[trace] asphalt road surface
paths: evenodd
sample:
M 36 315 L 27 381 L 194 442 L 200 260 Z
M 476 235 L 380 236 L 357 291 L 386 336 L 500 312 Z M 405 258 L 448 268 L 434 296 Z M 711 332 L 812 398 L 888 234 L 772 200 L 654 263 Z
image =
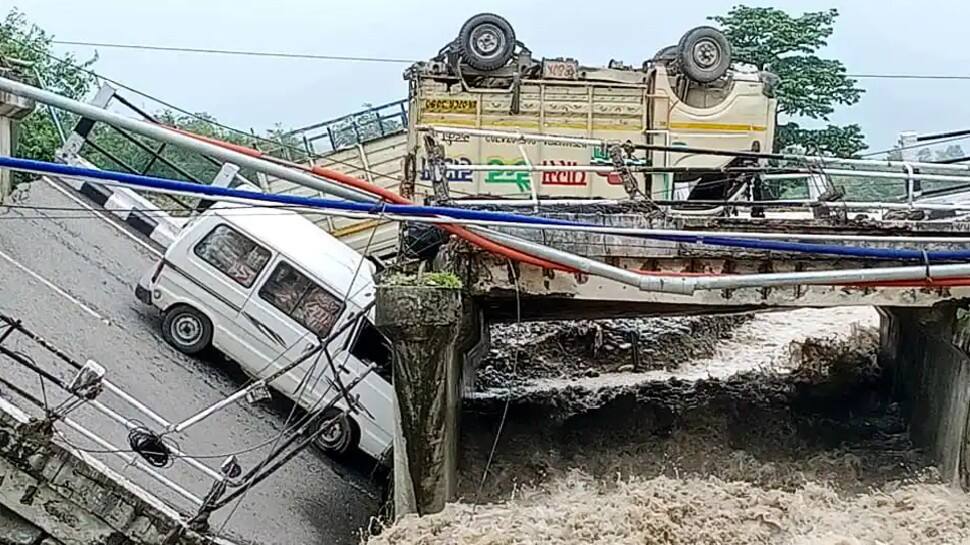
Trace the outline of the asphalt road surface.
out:
M 36 181 L 17 204 L 24 206 L 66 208 L 71 210 L 0 208 L 0 312 L 22 319 L 23 323 L 79 360 L 93 359 L 107 368 L 107 378 L 170 421 L 182 420 L 233 392 L 245 383 L 246 377 L 230 363 L 211 358 L 207 361 L 184 356 L 168 346 L 160 336 L 158 314 L 135 299 L 132 289 L 140 276 L 158 257 L 141 240 L 118 225 L 83 209 L 74 193 L 44 181 Z M 360 530 L 377 508 L 378 487 L 371 475 L 372 464 L 362 456 L 349 462 L 337 462 L 311 448 L 301 453 L 273 476 L 251 488 L 233 513 L 231 505 L 212 515 L 212 527 L 231 539 L 267 544 L 322 543 L 358 543 Z M 226 454 L 275 440 L 291 411 L 286 402 L 276 401 L 251 405 L 245 402 L 232 406 L 174 438 L 183 452 L 216 469 Z M 190 515 L 195 511 L 190 502 L 101 447 L 59 423 L 65 441 L 96 453 L 92 454 L 140 486 Z M 126 429 L 85 406 L 70 416 L 119 447 L 127 448 Z M 0 355 L 0 373 L 54 404 L 66 397 L 49 386 L 41 389 L 37 376 Z M 179 459 L 160 472 L 198 497 L 204 496 L 212 480 Z M 35 358 L 39 365 L 63 377 L 72 376 L 68 367 L 20 338 L 11 338 L 7 344 Z M 106 391 L 99 400 L 129 418 L 151 422 L 122 400 Z M 269 445 L 238 455 L 245 471 L 260 462 L 268 451 Z M 16 397 L 0 385 L 0 395 Z

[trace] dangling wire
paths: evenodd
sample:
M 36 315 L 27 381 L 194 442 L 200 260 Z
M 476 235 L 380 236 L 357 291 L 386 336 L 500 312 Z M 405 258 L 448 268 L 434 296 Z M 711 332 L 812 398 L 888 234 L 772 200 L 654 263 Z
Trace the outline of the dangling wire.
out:
M 139 455 L 149 464 L 158 468 L 166 468 L 171 466 L 175 458 L 172 451 L 181 450 L 171 440 L 163 437 L 140 423 L 134 422 L 135 426 L 129 431 L 128 440 L 131 450 Z

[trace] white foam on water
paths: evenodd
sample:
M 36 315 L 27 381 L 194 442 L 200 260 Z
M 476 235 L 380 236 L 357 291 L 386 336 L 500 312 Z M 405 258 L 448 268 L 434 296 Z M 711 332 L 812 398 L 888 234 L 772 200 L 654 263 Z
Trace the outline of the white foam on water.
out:
M 753 482 L 742 475 L 731 481 L 703 475 L 597 480 L 575 470 L 536 488 L 518 490 L 507 502 L 484 505 L 450 503 L 442 513 L 424 517 L 405 516 L 368 543 L 375 545 L 515 544 L 592 545 L 641 544 L 672 545 L 718 544 L 723 545 L 970 545 L 970 497 L 957 488 L 910 475 L 907 481 L 891 483 L 859 493 L 850 493 L 811 479 L 812 460 L 806 460 L 803 484 Z M 731 338 L 721 343 L 714 355 L 672 371 L 614 374 L 576 380 L 537 380 L 527 387 L 544 390 L 569 387 L 596 388 L 629 385 L 651 380 L 721 378 L 741 372 L 759 370 L 784 372 L 793 366 L 791 347 L 809 338 L 848 338 L 855 328 L 878 326 L 878 315 L 873 308 L 859 307 L 764 313 L 736 329 Z M 770 474 L 759 469 L 757 460 L 752 460 L 750 474 Z

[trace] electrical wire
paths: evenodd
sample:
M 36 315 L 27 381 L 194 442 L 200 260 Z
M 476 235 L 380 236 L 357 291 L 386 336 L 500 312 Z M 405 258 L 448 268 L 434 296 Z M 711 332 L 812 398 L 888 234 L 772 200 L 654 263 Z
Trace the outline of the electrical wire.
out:
M 255 50 L 223 49 L 217 48 L 158 45 L 70 40 L 51 40 L 53 44 L 63 45 L 151 51 L 258 57 L 336 61 L 385 63 L 398 64 L 412 64 L 420 61 L 416 59 L 410 59 L 390 57 L 351 55 L 338 55 Z M 957 74 L 855 73 L 846 75 L 851 78 L 862 79 L 930 80 L 970 80 L 970 75 Z
M 493 461 L 508 415 L 514 392 L 515 382 L 517 378 L 518 357 L 519 352 L 516 348 L 512 355 L 511 376 L 509 377 L 508 390 L 497 430 L 486 461 L 476 494 L 479 500 L 485 485 L 491 465 Z M 511 262 L 508 262 L 509 275 L 512 279 L 515 292 L 516 314 L 516 324 L 520 325 L 522 321 L 521 307 L 521 297 L 518 274 Z M 475 505 L 479 505 L 478 500 Z
M 64 45 L 152 51 L 242 56 L 334 61 L 364 62 L 400 64 L 412 64 L 419 61 L 412 59 L 365 56 L 318 54 L 269 51 L 208 48 L 197 47 L 168 46 L 81 41 L 63 40 L 51 40 L 53 44 Z
M 882 155 L 894 152 L 915 149 L 930 147 L 941 144 L 970 139 L 970 135 L 964 135 L 932 141 L 920 142 L 908 146 L 896 147 L 874 152 L 870 152 L 859 154 L 859 157 L 870 157 L 878 155 Z
M 256 135 L 248 131 L 236 128 L 206 117 L 202 116 L 195 112 L 182 108 L 155 96 L 67 60 L 56 56 L 31 44 L 7 35 L 6 39 L 46 57 L 53 61 L 69 66 L 74 69 L 129 91 L 154 102 L 170 110 L 244 137 L 250 140 L 271 144 L 275 147 L 282 147 L 306 156 L 314 161 L 324 161 L 330 164 L 346 166 L 366 173 L 374 177 L 386 179 L 402 183 L 402 178 L 366 168 L 348 161 L 343 161 L 317 153 L 307 153 L 307 150 L 298 146 Z M 416 182 L 421 187 L 431 187 L 427 183 Z M 453 191 L 458 194 L 464 194 L 460 191 Z

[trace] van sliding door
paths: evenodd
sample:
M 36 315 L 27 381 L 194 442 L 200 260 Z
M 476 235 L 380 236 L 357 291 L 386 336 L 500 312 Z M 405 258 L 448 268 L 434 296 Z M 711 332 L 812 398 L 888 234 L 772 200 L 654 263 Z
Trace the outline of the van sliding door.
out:
M 278 259 L 265 281 L 244 305 L 240 322 L 249 332 L 254 341 L 260 344 L 263 358 L 251 372 L 257 376 L 264 377 L 297 360 L 328 336 L 344 312 L 343 300 L 319 285 L 284 259 Z M 326 359 L 322 357 L 308 359 L 275 381 L 273 387 L 303 405 L 310 404 L 326 391 L 330 383 L 323 375 L 325 371 L 329 374 Z M 342 339 L 333 344 L 338 347 Z M 309 381 L 301 387 L 303 380 Z

